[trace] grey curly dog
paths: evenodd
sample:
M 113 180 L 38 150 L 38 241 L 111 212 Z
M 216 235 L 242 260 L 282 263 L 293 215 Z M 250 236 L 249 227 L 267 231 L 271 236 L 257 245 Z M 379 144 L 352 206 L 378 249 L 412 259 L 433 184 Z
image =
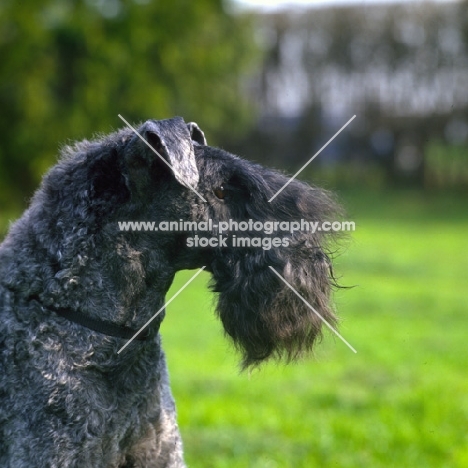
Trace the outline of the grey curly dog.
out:
M 184 467 L 183 453 L 159 330 L 164 314 L 164 310 L 134 339 L 136 332 L 164 306 L 165 296 L 177 271 L 205 267 L 212 277 L 212 288 L 218 298 L 216 311 L 226 332 L 242 356 L 243 368 L 255 366 L 271 357 L 288 362 L 310 350 L 320 334 L 322 321 L 284 282 L 283 278 L 331 325 L 336 321 L 329 304 L 330 289 L 334 284 L 329 257 L 331 234 L 303 229 L 285 233 L 280 229 L 284 222 L 332 220 L 338 209 L 327 192 L 294 180 L 269 202 L 288 180 L 286 176 L 207 145 L 203 133 L 197 126 L 178 117 L 166 120 L 150 120 L 138 127 L 138 133 L 127 127 L 107 136 L 63 148 L 61 159 L 44 178 L 27 211 L 11 228 L 0 248 L 0 467 L 5 468 L 77 468 Z M 122 222 L 189 222 L 190 230 L 123 230 Z M 258 232 L 258 222 L 268 223 L 270 230 Z M 219 226 L 231 227 L 224 237 Z M 242 232 L 234 232 L 237 222 Z

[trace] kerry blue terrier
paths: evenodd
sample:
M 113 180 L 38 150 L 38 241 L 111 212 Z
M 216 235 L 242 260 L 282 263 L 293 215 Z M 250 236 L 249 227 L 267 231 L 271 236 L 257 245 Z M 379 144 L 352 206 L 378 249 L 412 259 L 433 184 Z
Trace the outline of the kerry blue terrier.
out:
M 203 133 L 194 123 L 186 124 L 180 117 L 161 121 L 147 121 L 138 128 L 139 135 L 127 128 L 105 137 L 64 148 L 60 161 L 45 177 L 25 214 L 14 224 L 0 248 L 0 467 L 5 468 L 45 468 L 184 467 L 183 454 L 159 331 L 164 311 L 129 344 L 129 340 L 164 304 L 165 296 L 177 271 L 205 266 L 212 276 L 212 287 L 218 297 L 217 311 L 226 332 L 241 353 L 244 367 L 255 366 L 271 357 L 290 361 L 310 350 L 320 333 L 322 321 L 275 273 L 280 275 L 331 325 L 336 319 L 328 304 L 333 278 L 328 254 L 332 235 L 324 231 L 292 230 L 285 236 L 281 226 L 298 220 L 321 221 L 334 218 L 337 208 L 331 197 L 322 190 L 294 180 L 269 203 L 270 198 L 289 180 L 283 175 L 207 145 Z M 168 223 L 192 222 L 190 230 L 122 229 L 122 221 Z M 230 231 L 223 237 L 223 228 L 236 226 L 238 222 L 243 233 Z M 268 223 L 269 231 L 259 231 L 258 222 Z

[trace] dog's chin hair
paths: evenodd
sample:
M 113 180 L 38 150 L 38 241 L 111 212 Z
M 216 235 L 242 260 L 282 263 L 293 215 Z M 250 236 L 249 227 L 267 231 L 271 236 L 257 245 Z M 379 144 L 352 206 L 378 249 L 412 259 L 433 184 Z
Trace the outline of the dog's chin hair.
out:
M 287 261 L 280 264 L 278 259 L 270 264 L 297 292 L 312 308 L 306 305 L 268 266 L 254 267 L 255 261 L 249 256 L 226 268 L 231 274 L 221 273 L 219 268 L 214 268 L 212 289 L 219 293 L 217 311 L 226 332 L 242 355 L 242 369 L 260 366 L 262 362 L 272 359 L 289 363 L 310 352 L 316 342 L 320 341 L 323 320 L 333 327 L 337 320 L 329 305 L 330 288 L 333 283 L 328 258 L 321 252 L 312 259 L 308 258 L 301 261 L 292 264 Z M 253 274 L 244 274 L 253 267 Z

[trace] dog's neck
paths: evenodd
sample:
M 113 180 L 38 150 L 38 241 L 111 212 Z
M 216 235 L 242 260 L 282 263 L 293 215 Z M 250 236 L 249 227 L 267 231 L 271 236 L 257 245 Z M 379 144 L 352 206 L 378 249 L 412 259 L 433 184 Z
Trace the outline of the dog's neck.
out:
M 67 243 L 67 235 L 41 246 L 41 234 L 31 229 L 18 229 L 14 227 L 0 249 L 0 269 L 6 286 L 20 297 L 37 299 L 46 310 L 63 312 L 72 311 L 93 321 L 101 321 L 138 330 L 151 317 L 147 316 L 149 312 L 154 313 L 164 305 L 165 295 L 171 284 L 175 273 L 173 262 L 165 258 L 161 251 L 153 250 L 149 252 L 131 246 L 123 236 L 103 233 L 91 236 L 75 236 L 72 243 Z M 19 244 L 23 252 L 28 248 L 31 262 L 20 264 L 15 260 L 21 256 L 15 250 Z M 18 223 L 18 228 L 26 223 L 34 225 L 31 214 L 26 213 Z M 154 324 L 155 329 L 163 316 L 163 312 L 160 317 Z M 14 285 L 22 284 L 21 290 L 15 290 Z M 20 242 L 15 238 L 19 235 L 24 237 Z M 35 259 L 39 254 L 41 261 Z

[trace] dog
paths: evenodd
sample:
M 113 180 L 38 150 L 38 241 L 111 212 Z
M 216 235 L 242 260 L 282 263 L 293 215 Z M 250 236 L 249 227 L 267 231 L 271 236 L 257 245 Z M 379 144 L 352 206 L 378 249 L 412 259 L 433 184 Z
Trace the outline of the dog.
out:
M 0 249 L 0 467 L 5 468 L 101 468 L 184 467 L 183 452 L 159 329 L 164 317 L 164 298 L 178 270 L 204 268 L 212 275 L 212 288 L 218 297 L 216 311 L 227 335 L 241 353 L 243 369 L 258 366 L 270 358 L 290 362 L 310 351 L 320 336 L 323 320 L 334 326 L 336 319 L 330 303 L 330 291 L 334 284 L 330 256 L 335 240 L 332 232 L 290 229 L 286 234 L 280 227 L 299 220 L 319 222 L 334 219 L 340 211 L 331 194 L 208 145 L 200 127 L 178 118 L 146 121 L 135 131 L 127 127 L 105 137 L 64 147 L 59 161 L 44 178 L 23 216 L 13 224 Z M 127 222 L 190 223 L 190 229 L 179 231 L 123 229 Z M 258 223 L 268 223 L 269 231 L 258 232 Z

